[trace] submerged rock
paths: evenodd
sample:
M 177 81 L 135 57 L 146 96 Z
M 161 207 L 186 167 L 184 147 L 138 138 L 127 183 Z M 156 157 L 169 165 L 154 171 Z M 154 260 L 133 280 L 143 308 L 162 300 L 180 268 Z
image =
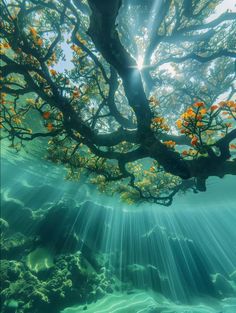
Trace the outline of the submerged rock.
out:
M 230 296 L 235 294 L 234 288 L 233 287 L 230 281 L 226 279 L 226 277 L 219 273 L 218 273 L 213 276 L 213 282 L 216 289 L 222 297 L 223 296 Z
M 76 213 L 74 209 L 70 207 L 63 203 L 58 203 L 60 204 L 54 206 L 50 208 L 38 225 L 38 229 L 36 233 L 39 237 L 42 245 L 46 245 L 50 246 L 54 249 L 56 253 L 67 252 L 75 252 L 78 247 L 78 239 L 74 229 L 77 225 L 79 221 L 76 222 Z
M 38 247 L 33 251 L 28 254 L 26 258 L 26 263 L 30 270 L 37 272 L 47 270 L 53 266 L 54 264 L 54 256 L 53 252 L 49 249 L 44 247 Z
M 80 250 L 84 256 L 93 266 L 97 270 L 99 270 L 99 263 L 96 259 L 95 255 L 101 248 L 103 240 L 103 235 L 106 229 L 106 220 L 107 208 L 87 201 L 76 207 L 72 205 L 70 207 L 67 202 L 61 202 L 51 207 L 45 214 L 39 223 L 36 235 L 39 237 L 41 245 L 50 247 L 50 249 L 54 250 L 56 254 L 65 253 L 73 253 Z
M 123 275 L 128 277 L 132 283 L 135 288 L 139 288 L 143 289 L 144 288 L 148 288 L 152 287 L 154 291 L 160 291 L 162 290 L 162 286 L 161 277 L 158 268 L 150 264 L 145 265 L 137 264 L 131 264 L 133 265 L 128 265 L 126 269 L 124 271 Z
M 27 235 L 31 234 L 37 222 L 38 221 L 34 219 L 32 211 L 30 208 L 24 206 L 24 204 L 16 199 L 6 200 L 8 201 L 2 200 L 1 206 L 2 205 L 1 217 L 7 221 L 9 225 L 9 229 L 12 233 L 16 232 L 20 232 L 26 235 Z
M 5 220 L 2 218 L 0 218 L 0 230 L 1 234 L 5 233 L 9 228 L 9 223 Z

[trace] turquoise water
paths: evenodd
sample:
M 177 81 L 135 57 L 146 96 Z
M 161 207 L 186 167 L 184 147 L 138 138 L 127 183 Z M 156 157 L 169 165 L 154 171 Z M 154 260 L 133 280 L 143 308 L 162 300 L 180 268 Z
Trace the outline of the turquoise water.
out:
M 48 312 L 75 313 L 79 312 L 114 313 L 154 313 L 158 312 L 173 313 L 236 313 L 236 234 L 235 229 L 236 221 L 234 179 L 228 175 L 223 181 L 211 179 L 208 193 L 196 195 L 179 196 L 172 207 L 168 208 L 151 205 L 127 206 L 114 197 L 102 196 L 93 187 L 76 182 L 67 181 L 63 179 L 64 169 L 40 159 L 37 163 L 26 155 L 21 157 L 7 151 L 2 158 L 1 222 L 2 236 L 2 273 L 5 280 L 2 286 L 3 312 Z

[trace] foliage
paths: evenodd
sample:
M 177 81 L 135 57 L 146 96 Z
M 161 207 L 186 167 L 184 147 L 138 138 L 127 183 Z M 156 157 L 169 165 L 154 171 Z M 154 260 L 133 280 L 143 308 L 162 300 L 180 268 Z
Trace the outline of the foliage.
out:
M 236 102 L 232 101 L 222 101 L 217 105 L 213 105 L 209 108 L 206 108 L 203 102 L 196 102 L 193 106 L 189 108 L 182 114 L 180 119 L 176 122 L 178 128 L 180 128 L 180 132 L 191 138 L 191 144 L 195 149 L 195 151 L 191 149 L 191 153 L 185 150 L 182 153 L 182 155 L 196 158 L 200 155 L 208 154 L 211 147 L 217 147 L 217 143 L 219 139 L 226 136 L 230 131 L 234 124 L 233 124 L 236 120 Z M 236 145 L 231 143 L 230 149 L 235 149 Z M 233 122 L 229 122 L 229 120 L 233 120 Z
M 117 0 L 101 2 L 97 0 L 81 1 L 61 1 L 22 0 L 2 3 L 1 36 L 1 123 L 2 139 L 7 138 L 14 149 L 19 150 L 25 142 L 38 138 L 48 138 L 48 158 L 54 162 L 65 164 L 68 168 L 68 178 L 75 179 L 89 177 L 90 182 L 96 184 L 101 192 L 119 193 L 126 202 L 147 201 L 168 205 L 172 203 L 173 196 L 180 190 L 206 190 L 205 182 L 209 176 L 223 176 L 227 174 L 236 174 L 236 162 L 233 158 L 236 134 L 236 105 L 233 99 L 235 95 L 234 34 L 236 13 L 226 11 L 218 17 L 211 17 L 221 0 L 181 1 L 164 0 L 157 8 L 152 0 L 143 2 Z M 136 61 L 142 58 L 143 67 L 139 66 Z

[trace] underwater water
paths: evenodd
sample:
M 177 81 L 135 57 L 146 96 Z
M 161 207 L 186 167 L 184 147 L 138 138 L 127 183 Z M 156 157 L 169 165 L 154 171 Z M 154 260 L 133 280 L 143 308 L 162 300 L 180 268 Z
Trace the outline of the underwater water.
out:
M 1 195 L 1 229 L 2 235 L 1 252 L 1 265 L 3 312 L 48 312 L 75 313 L 79 312 L 108 313 L 158 313 L 236 313 L 236 205 L 234 179 L 229 176 L 222 180 L 211 179 L 208 193 L 179 196 L 171 207 L 166 208 L 147 204 L 136 206 L 130 206 L 120 202 L 116 197 L 103 196 L 90 186 L 64 180 L 64 169 L 41 159 L 36 164 L 32 157 L 5 151 L 1 161 L 2 184 Z

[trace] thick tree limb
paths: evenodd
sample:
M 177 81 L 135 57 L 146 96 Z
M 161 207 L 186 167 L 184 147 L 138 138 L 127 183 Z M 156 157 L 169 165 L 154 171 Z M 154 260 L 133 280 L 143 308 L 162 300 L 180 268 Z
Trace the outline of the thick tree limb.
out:
M 111 2 L 107 0 L 102 1 L 90 0 L 89 3 L 92 10 L 92 14 L 90 20 L 89 34 L 93 40 L 97 48 L 102 54 L 108 63 L 114 67 L 122 79 L 129 104 L 134 111 L 137 119 L 139 137 L 146 136 L 146 134 L 149 130 L 151 119 L 151 113 L 148 101 L 145 95 L 140 74 L 137 68 L 137 65 L 135 61 L 124 48 L 121 43 L 117 32 L 115 29 L 115 21 L 121 4 L 121 0 L 118 0 Z

